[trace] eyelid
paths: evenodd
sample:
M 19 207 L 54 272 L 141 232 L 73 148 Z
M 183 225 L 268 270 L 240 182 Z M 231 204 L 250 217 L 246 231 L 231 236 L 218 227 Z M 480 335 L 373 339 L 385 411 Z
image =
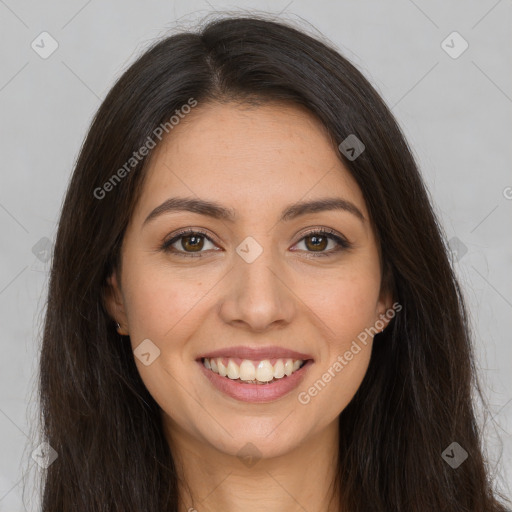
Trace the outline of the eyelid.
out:
M 321 227 L 317 227 L 311 228 L 299 234 L 299 239 L 294 243 L 292 247 L 296 245 L 309 236 L 318 235 L 329 239 L 335 242 L 336 247 L 327 251 L 318 251 L 320 252 L 313 251 L 293 250 L 293 252 L 302 252 L 307 259 L 313 259 L 325 257 L 335 256 L 343 252 L 348 251 L 353 248 L 353 244 L 343 235 L 332 228 Z
M 334 241 L 337 245 L 337 247 L 328 251 L 293 251 L 296 252 L 305 252 L 312 257 L 333 255 L 341 251 L 350 249 L 353 245 L 341 234 L 331 228 L 316 226 L 318 227 L 309 228 L 305 231 L 299 234 L 296 242 L 291 246 L 293 247 L 307 237 L 315 234 L 326 237 Z M 166 252 L 187 256 L 196 257 L 201 257 L 201 254 L 208 251 L 189 252 L 178 250 L 171 251 L 171 246 L 181 238 L 185 236 L 197 234 L 202 236 L 212 243 L 218 245 L 214 238 L 207 232 L 200 228 L 183 228 L 171 236 L 162 243 L 160 249 Z
M 213 242 L 214 241 L 211 235 L 206 231 L 200 228 L 183 228 L 170 236 L 164 240 L 164 245 L 174 241 L 178 238 L 182 236 L 194 234 L 199 234 L 203 236 Z
M 215 245 L 220 245 L 215 240 L 209 233 L 204 230 L 200 228 L 184 228 L 166 238 L 161 245 L 160 249 L 164 251 L 171 252 L 188 255 L 200 254 L 205 251 L 201 251 L 197 253 L 188 253 L 184 251 L 171 251 L 171 246 L 177 241 L 184 236 L 197 234 L 202 236 Z
M 294 245 L 295 245 L 299 242 L 304 238 L 311 235 L 316 234 L 321 234 L 325 236 L 330 235 L 335 239 L 339 239 L 347 248 L 352 245 L 345 236 L 333 229 L 325 227 L 317 226 L 318 227 L 309 228 L 305 231 L 298 234 L 299 237 L 297 241 Z

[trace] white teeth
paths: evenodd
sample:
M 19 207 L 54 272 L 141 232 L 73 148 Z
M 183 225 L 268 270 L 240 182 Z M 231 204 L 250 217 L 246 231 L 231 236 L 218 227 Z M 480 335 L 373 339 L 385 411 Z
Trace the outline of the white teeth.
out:
M 227 374 L 228 378 L 233 379 L 238 379 L 240 371 L 238 365 L 237 365 L 231 360 L 228 361 L 227 370 Z
M 274 366 L 274 378 L 279 379 L 285 376 L 284 368 L 284 364 L 281 358 L 280 360 L 277 360 Z M 296 362 L 300 363 L 300 360 Z
M 290 375 L 301 367 L 304 362 L 303 360 L 284 359 L 277 359 L 273 366 L 269 360 L 261 360 L 256 365 L 250 360 L 243 359 L 240 365 L 230 358 L 228 358 L 227 367 L 223 362 L 223 358 L 203 358 L 203 363 L 206 368 L 224 377 L 234 380 L 239 379 L 246 382 L 254 383 L 259 382 L 264 383 Z
M 247 360 L 243 360 L 240 366 L 239 378 L 244 381 L 255 380 L 256 376 L 256 370 L 252 361 Z
M 256 369 L 256 380 L 263 382 L 267 382 L 273 379 L 274 375 L 274 370 L 272 366 L 268 360 L 263 360 L 259 362 L 259 363 Z
M 219 358 L 217 361 L 218 371 L 219 375 L 223 376 L 224 378 L 227 374 L 227 369 L 224 365 L 221 359 Z

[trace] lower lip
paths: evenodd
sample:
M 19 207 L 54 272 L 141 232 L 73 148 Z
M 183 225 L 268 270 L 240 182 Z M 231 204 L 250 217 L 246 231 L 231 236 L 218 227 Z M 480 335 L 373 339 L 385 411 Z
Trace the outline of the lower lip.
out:
M 313 362 L 313 360 L 308 360 L 301 368 L 290 375 L 277 380 L 269 384 L 255 384 L 243 383 L 239 380 L 234 380 L 227 377 L 223 377 L 204 366 L 200 359 L 198 362 L 203 373 L 206 377 L 218 390 L 235 399 L 246 402 L 261 403 L 274 401 L 281 398 L 289 393 L 299 386 Z

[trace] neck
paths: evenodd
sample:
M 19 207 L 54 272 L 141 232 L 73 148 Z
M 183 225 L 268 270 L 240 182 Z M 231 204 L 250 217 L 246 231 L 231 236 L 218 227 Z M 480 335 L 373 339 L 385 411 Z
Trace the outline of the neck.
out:
M 243 510 L 264 510 L 268 512 L 289 512 L 303 510 L 310 512 L 340 512 L 336 473 L 336 466 L 338 454 L 338 424 L 337 419 L 321 431 L 310 437 L 290 452 L 273 457 L 259 458 L 255 446 L 244 443 L 246 448 L 234 455 L 221 451 L 209 444 L 200 442 L 181 429 L 174 422 L 166 423 L 166 428 L 174 460 L 178 469 L 180 501 L 180 512 L 233 512 Z

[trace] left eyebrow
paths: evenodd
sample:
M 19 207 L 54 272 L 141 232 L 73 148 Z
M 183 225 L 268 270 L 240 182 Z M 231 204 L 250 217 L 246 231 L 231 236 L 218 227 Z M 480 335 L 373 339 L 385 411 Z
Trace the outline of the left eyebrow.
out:
M 295 203 L 295 204 L 289 206 L 284 210 L 280 220 L 283 221 L 287 221 L 292 220 L 302 215 L 324 211 L 335 210 L 347 211 L 355 216 L 364 223 L 365 218 L 361 211 L 350 201 L 340 198 L 321 198 L 312 201 Z
M 185 211 L 211 217 L 216 219 L 234 222 L 237 218 L 235 210 L 226 207 L 214 201 L 192 198 L 184 198 L 174 197 L 168 199 L 154 209 L 146 218 L 143 223 L 143 227 L 152 220 L 165 213 Z M 283 210 L 280 221 L 289 221 L 303 215 L 324 211 L 335 210 L 347 211 L 355 216 L 364 223 L 365 218 L 361 211 L 351 202 L 341 198 L 331 198 L 327 197 L 309 201 L 301 202 L 290 205 Z

